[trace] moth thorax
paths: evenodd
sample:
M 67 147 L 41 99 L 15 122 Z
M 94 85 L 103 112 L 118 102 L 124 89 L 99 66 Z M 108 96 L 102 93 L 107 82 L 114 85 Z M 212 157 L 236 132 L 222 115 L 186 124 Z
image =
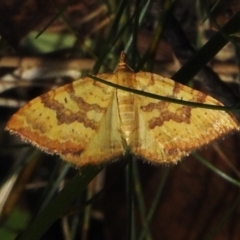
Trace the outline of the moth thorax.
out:
M 117 93 L 117 97 L 118 105 L 121 124 L 121 130 L 125 136 L 128 143 L 128 139 L 134 125 L 134 98 L 132 93 L 125 91 L 118 90 Z

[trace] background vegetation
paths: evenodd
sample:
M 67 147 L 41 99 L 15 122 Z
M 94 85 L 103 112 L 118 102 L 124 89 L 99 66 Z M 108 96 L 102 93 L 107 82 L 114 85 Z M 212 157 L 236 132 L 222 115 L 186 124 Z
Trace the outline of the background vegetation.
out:
M 18 108 L 31 99 L 53 88 L 75 80 L 88 73 L 109 72 L 114 71 L 122 50 L 126 51 L 128 64 L 137 71 L 141 70 L 155 72 L 196 88 L 213 96 L 228 106 L 232 106 L 236 109 L 239 105 L 239 34 L 240 6 L 238 1 L 189 1 L 185 0 L 137 1 L 96 0 L 88 1 L 61 0 L 43 1 L 13 1 L 0 1 L 0 33 L 1 37 L 0 80 L 1 133 L 0 144 L 0 207 L 1 217 L 0 238 L 6 240 L 14 239 L 25 240 L 48 239 L 168 239 L 239 239 L 240 234 L 239 153 L 239 134 L 235 134 L 184 159 L 175 166 L 155 166 L 139 161 L 125 161 L 121 159 L 102 168 L 88 166 L 77 170 L 68 165 L 55 156 L 49 156 L 3 131 L 7 120 Z M 239 120 L 238 111 L 233 112 Z

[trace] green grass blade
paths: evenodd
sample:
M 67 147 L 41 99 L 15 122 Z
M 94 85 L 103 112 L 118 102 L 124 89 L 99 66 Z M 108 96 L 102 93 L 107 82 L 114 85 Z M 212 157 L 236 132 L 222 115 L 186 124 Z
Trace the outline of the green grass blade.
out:
M 147 215 L 146 210 L 145 201 L 142 188 L 140 179 L 138 170 L 138 166 L 135 160 L 133 163 L 133 173 L 134 179 L 135 185 L 134 183 L 135 189 L 135 193 L 141 218 L 143 227 L 146 231 L 146 239 L 148 240 L 152 240 L 152 236 L 151 235 L 149 222 L 147 220 Z
M 240 183 L 239 180 L 237 180 L 231 177 L 217 168 L 198 154 L 196 153 L 192 153 L 192 155 L 204 165 L 213 171 L 218 175 L 229 182 L 239 187 L 240 187 Z
M 17 238 L 17 240 L 36 240 L 41 238 L 41 237 L 52 224 L 65 212 L 67 208 L 72 202 L 79 194 L 83 190 L 84 190 L 89 182 L 101 171 L 103 167 L 95 166 L 97 167 L 87 166 L 80 169 L 80 175 L 78 174 L 70 180 L 66 186 L 53 200 L 40 214 L 37 218 L 33 220 L 33 221 L 22 235 Z
M 190 60 L 175 74 L 171 78 L 177 81 L 181 81 L 183 83 L 188 83 L 196 74 L 198 72 L 228 43 L 231 39 L 231 35 L 232 35 L 239 31 L 240 13 L 239 11 L 227 24 L 208 41 Z
M 88 76 L 97 81 L 115 88 L 121 89 L 121 90 L 130 92 L 152 98 L 159 100 L 170 102 L 177 104 L 184 105 L 188 106 L 195 107 L 210 109 L 226 111 L 240 111 L 240 108 L 238 107 L 234 107 L 218 106 L 209 104 L 205 104 L 176 99 L 163 96 L 162 96 L 148 92 L 143 91 L 135 89 L 122 86 L 105 80 L 92 75 L 88 75 Z

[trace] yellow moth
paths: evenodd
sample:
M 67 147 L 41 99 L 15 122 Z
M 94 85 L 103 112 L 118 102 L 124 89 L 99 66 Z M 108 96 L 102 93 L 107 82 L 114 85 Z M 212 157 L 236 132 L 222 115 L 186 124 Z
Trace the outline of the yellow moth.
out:
M 175 163 L 184 156 L 188 155 L 194 150 L 224 135 L 239 129 L 239 125 L 236 119 L 228 112 L 199 108 L 158 100 L 111 87 L 89 77 L 85 77 L 35 98 L 24 106 L 13 115 L 7 124 L 6 129 L 21 136 L 25 140 L 35 145 L 46 152 L 59 155 L 65 160 L 76 166 L 80 166 L 88 164 L 98 164 L 124 156 L 127 151 L 139 158 L 154 163 Z M 97 77 L 122 86 L 176 99 L 207 104 L 222 106 L 220 102 L 203 93 L 158 75 L 147 72 L 133 72 L 124 61 L 123 53 L 115 73 L 109 74 L 98 74 Z

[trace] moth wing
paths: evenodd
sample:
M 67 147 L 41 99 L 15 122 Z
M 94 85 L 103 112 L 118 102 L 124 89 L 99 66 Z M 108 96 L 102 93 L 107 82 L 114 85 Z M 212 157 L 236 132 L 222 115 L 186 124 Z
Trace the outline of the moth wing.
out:
M 190 154 L 194 150 L 213 141 L 215 139 L 235 130 L 239 129 L 239 125 L 233 116 L 229 112 L 200 108 L 196 108 L 189 106 L 154 99 L 135 94 L 135 110 L 136 126 L 132 133 L 130 141 L 130 148 L 135 155 L 154 163 L 167 163 L 176 162 L 183 157 Z M 173 81 L 155 74 L 140 72 L 136 74 L 136 88 L 148 92 L 176 99 L 215 105 L 223 105 L 213 98 L 205 94 Z
M 120 122 L 118 113 L 117 113 L 115 92 L 114 88 L 108 86 L 95 81 L 87 77 L 67 85 L 60 87 L 32 100 L 20 109 L 11 118 L 7 124 L 6 129 L 21 136 L 23 140 L 30 142 L 46 152 L 55 153 L 77 166 L 80 166 L 87 163 L 99 163 L 116 157 L 122 154 L 122 137 L 118 129 L 120 129 Z M 99 74 L 98 77 L 111 81 L 112 75 L 108 74 Z

